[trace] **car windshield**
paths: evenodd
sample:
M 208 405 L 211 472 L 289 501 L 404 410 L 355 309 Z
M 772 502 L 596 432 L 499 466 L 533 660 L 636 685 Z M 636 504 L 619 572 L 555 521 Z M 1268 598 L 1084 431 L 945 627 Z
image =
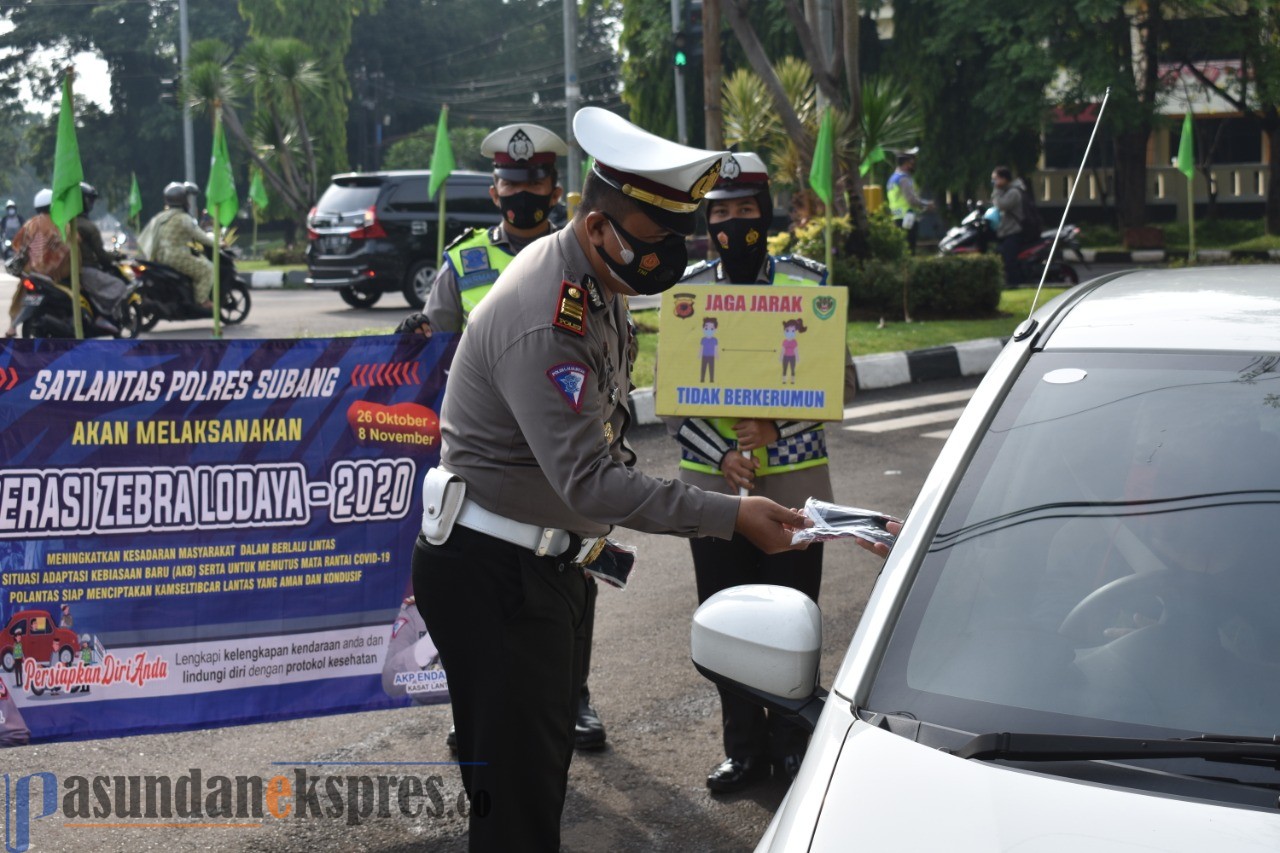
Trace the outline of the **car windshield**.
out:
M 1047 731 L 1084 734 L 1147 735 L 1157 728 L 1170 737 L 1205 732 L 1269 737 L 1280 732 L 1280 382 L 1280 356 L 1040 353 L 1034 356 L 1002 404 L 953 495 L 899 616 L 873 684 L 869 707 L 967 731 Z

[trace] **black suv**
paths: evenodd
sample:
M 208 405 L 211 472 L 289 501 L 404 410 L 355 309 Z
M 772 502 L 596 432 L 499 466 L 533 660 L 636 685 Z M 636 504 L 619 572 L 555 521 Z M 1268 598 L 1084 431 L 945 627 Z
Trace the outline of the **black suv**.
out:
M 308 217 L 307 284 L 316 289 L 337 289 L 345 302 L 354 307 L 371 307 L 386 292 L 401 291 L 412 308 L 422 308 L 436 275 L 438 217 L 435 200 L 428 197 L 430 173 L 424 170 L 337 174 Z M 452 172 L 446 182 L 446 243 L 470 226 L 490 227 L 500 221 L 501 214 L 488 195 L 493 177 L 485 172 Z

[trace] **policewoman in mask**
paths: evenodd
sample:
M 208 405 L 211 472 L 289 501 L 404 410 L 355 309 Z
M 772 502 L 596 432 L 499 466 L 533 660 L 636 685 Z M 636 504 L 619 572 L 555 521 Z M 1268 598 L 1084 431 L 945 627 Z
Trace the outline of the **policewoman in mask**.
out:
M 808 497 L 833 500 L 823 427 L 820 423 L 759 418 L 688 418 L 672 422 L 681 451 L 680 480 L 708 491 L 738 495 L 740 487 L 788 506 L 802 506 Z M 800 256 L 770 257 L 765 239 L 774 214 L 768 175 L 762 159 L 753 153 L 734 153 L 728 157 L 715 187 L 706 194 L 709 238 L 719 258 L 691 266 L 681 284 L 824 285 L 828 274 L 824 265 Z M 707 777 L 706 786 L 715 792 L 733 792 L 768 779 L 771 774 L 790 781 L 799 769 L 808 737 L 801 728 L 749 701 L 720 688 L 725 758 Z M 768 552 L 737 533 L 730 539 L 699 537 L 690 539 L 699 604 L 718 591 L 741 584 L 764 583 L 793 587 L 817 602 L 822 572 L 822 544 L 800 551 Z
M 481 143 L 481 154 L 493 159 L 493 186 L 488 190 L 493 203 L 501 212 L 501 222 L 487 229 L 468 228 L 446 248 L 445 258 L 427 301 L 425 312 L 432 331 L 460 332 L 470 314 L 489 291 L 500 274 L 517 254 L 535 240 L 554 231 L 549 212 L 561 199 L 562 189 L 558 184 L 557 157 L 569 154 L 566 144 L 556 133 L 537 125 L 524 123 L 503 126 L 492 132 Z
M 425 475 L 423 531 L 415 546 L 413 573 L 415 598 L 448 676 L 463 784 L 471 799 L 469 849 L 491 851 L 558 850 L 579 695 L 588 593 L 586 575 L 617 555 L 607 538 L 616 526 L 688 537 L 744 538 L 765 553 L 786 551 L 803 516 L 766 498 L 703 491 L 689 484 L 647 476 L 632 467 L 635 458 L 623 440 L 629 423 L 630 364 L 626 296 L 662 292 L 678 282 L 688 262 L 684 238 L 694 230 L 696 212 L 719 174 L 724 153 L 690 148 L 653 136 L 606 110 L 587 107 L 574 116 L 574 136 L 596 162 L 585 182 L 581 204 L 567 227 L 529 245 L 507 266 L 488 295 L 471 314 L 453 362 L 441 413 L 442 464 Z

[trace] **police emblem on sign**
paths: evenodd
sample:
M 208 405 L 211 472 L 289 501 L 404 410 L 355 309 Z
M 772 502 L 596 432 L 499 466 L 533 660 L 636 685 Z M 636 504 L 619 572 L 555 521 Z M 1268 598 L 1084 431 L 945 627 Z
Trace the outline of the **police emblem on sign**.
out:
M 507 153 L 514 160 L 520 161 L 532 158 L 535 153 L 536 147 L 530 138 L 522 129 L 518 129 L 512 136 L 507 147 Z
M 462 264 L 462 271 L 464 275 L 483 270 L 488 269 L 489 265 L 488 254 L 485 248 L 481 247 L 475 247 L 460 251 L 460 256 Z
M 556 387 L 575 413 L 580 413 L 582 409 L 584 391 L 589 370 L 585 365 L 578 363 L 562 363 L 547 370 L 546 374 Z

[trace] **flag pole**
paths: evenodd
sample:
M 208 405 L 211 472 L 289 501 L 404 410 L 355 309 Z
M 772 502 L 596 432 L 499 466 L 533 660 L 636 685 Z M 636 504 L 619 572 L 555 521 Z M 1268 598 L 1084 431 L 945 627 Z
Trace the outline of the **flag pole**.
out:
M 222 231 L 218 207 L 219 203 L 211 202 L 216 209 L 211 210 L 213 222 L 213 236 L 212 259 L 213 269 L 212 292 L 212 302 L 213 338 L 218 339 L 222 338 L 220 315 L 220 262 Z M 216 147 L 219 132 L 221 128 L 221 100 L 214 100 L 214 143 Z
M 439 188 L 437 208 L 437 259 L 436 270 L 440 269 L 443 263 L 446 227 L 446 207 L 447 183 L 442 183 Z
M 74 333 L 77 340 L 84 340 L 84 330 L 81 306 L 82 298 L 80 267 L 81 262 L 78 229 L 75 223 L 75 217 L 71 217 L 66 224 L 67 231 L 66 235 L 70 253 L 70 272 L 73 308 L 72 312 Z M 70 67 L 66 74 L 68 101 L 73 105 L 73 84 L 75 75 L 74 68 Z
M 1194 173 L 1187 178 L 1188 190 L 1189 237 L 1189 262 L 1194 263 L 1197 257 L 1196 248 L 1195 223 L 1195 213 L 1194 206 L 1195 202 L 1194 179 Z

